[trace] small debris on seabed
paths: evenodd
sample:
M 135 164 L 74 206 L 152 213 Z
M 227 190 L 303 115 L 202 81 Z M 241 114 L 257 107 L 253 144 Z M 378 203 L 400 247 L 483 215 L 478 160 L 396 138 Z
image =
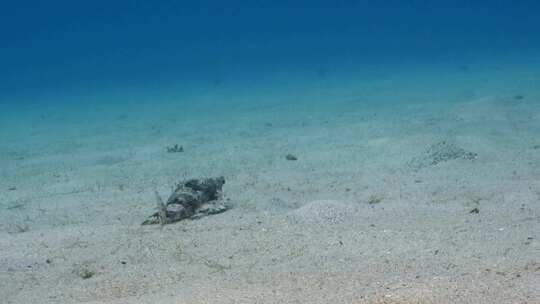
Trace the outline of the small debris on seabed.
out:
M 30 226 L 28 224 L 24 223 L 22 224 L 15 224 L 13 225 L 15 229 L 14 229 L 16 233 L 24 233 L 29 231 L 30 230 Z
M 78 275 L 83 279 L 88 279 L 94 276 L 96 272 L 86 267 L 84 267 L 78 271 Z
M 371 205 L 380 203 L 383 199 L 383 197 L 375 195 L 371 195 L 368 199 L 368 204 L 370 204 Z
M 285 158 L 290 161 L 295 161 L 299 159 L 294 155 L 292 154 L 287 154 Z
M 473 214 L 478 214 L 479 212 L 479 207 L 478 209 L 477 207 L 473 209 L 468 213 Z
M 179 146 L 178 144 L 173 145 L 175 146 L 170 147 L 166 147 L 167 154 L 168 153 L 179 153 L 184 152 L 184 150 L 183 146 Z

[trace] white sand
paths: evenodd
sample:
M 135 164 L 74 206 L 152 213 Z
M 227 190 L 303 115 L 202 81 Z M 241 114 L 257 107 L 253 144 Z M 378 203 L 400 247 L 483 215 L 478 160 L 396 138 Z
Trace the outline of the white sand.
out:
M 540 303 L 540 89 L 540 74 L 529 65 L 472 65 L 468 72 L 450 68 L 409 70 L 350 80 L 330 79 L 308 85 L 276 84 L 275 89 L 219 89 L 176 99 L 172 97 L 157 108 L 153 104 L 69 106 L 32 107 L 13 109 L 3 105 L 0 121 L 0 297 L 2 303 L 484 303 Z M 139 226 L 155 207 L 153 188 L 165 195 L 182 178 L 222 175 L 227 179 L 223 192 L 234 208 L 222 214 L 165 226 Z M 478 155 L 475 160 L 454 159 L 414 171 L 407 163 L 444 139 Z M 184 153 L 165 153 L 166 145 L 183 144 Z M 299 157 L 296 162 L 284 159 L 289 152 Z M 88 279 L 80 277 L 85 270 L 94 274 Z M 184 102 L 194 102 L 198 105 L 185 108 Z M 469 212 L 478 207 L 479 214 Z

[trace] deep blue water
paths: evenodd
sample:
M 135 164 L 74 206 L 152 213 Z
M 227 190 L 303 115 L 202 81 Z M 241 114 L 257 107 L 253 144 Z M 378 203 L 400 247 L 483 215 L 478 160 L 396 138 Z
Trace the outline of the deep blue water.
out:
M 356 1 L 348 0 L 320 1 L 207 1 L 23 1 L 4 1 L 0 6 L 0 102 L 14 102 L 47 96 L 52 98 L 103 90 L 159 90 L 161 86 L 222 85 L 252 81 L 265 82 L 265 75 L 295 73 L 308 78 L 314 75 L 322 76 L 348 68 L 355 69 L 373 65 L 388 69 L 401 64 L 417 64 L 460 63 L 487 57 L 536 55 L 540 49 L 540 1 L 466 1 L 462 0 L 450 1 Z

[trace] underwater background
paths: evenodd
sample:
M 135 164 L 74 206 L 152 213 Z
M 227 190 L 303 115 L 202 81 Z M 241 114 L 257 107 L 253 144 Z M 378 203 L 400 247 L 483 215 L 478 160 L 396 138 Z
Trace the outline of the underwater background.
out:
M 2 102 L 12 103 L 37 98 L 48 102 L 71 99 L 72 95 L 106 92 L 143 94 L 147 92 L 188 90 L 192 88 L 233 85 L 240 88 L 252 85 L 272 85 L 272 81 L 313 81 L 319 77 L 354 74 L 366 69 L 374 69 L 390 73 L 405 66 L 448 65 L 465 66 L 474 61 L 493 60 L 506 60 L 510 57 L 535 55 L 539 47 L 538 12 L 540 5 L 537 1 L 340 1 L 203 1 L 194 2 L 184 1 L 130 1 L 77 3 L 72 1 L 23 1 L 2 3 L 0 63 L 2 70 L 0 86 Z
M 540 303 L 540 1 L 431 1 L 419 0 L 359 1 L 347 0 L 325 1 L 21 1 L 0 2 L 0 303 L 370 303 L 374 304 L 435 303 Z

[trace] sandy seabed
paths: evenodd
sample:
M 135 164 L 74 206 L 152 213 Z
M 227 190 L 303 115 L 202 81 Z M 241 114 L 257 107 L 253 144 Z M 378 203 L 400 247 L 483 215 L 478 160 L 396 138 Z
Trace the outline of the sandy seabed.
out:
M 382 74 L 372 79 L 322 80 L 317 83 L 242 92 L 218 88 L 193 97 L 165 100 L 162 105 L 78 104 L 21 107 L 2 105 L 0 162 L 0 297 L 2 303 L 475 303 L 540 303 L 540 73 L 529 65 L 474 65 L 470 67 Z M 181 179 L 208 176 L 225 176 L 224 197 L 232 208 L 225 213 L 163 226 L 140 226 L 141 222 L 155 210 L 154 188 L 166 197 Z M 184 153 L 166 153 L 166 146 L 182 144 Z M 286 160 L 286 154 L 294 154 L 298 160 Z

